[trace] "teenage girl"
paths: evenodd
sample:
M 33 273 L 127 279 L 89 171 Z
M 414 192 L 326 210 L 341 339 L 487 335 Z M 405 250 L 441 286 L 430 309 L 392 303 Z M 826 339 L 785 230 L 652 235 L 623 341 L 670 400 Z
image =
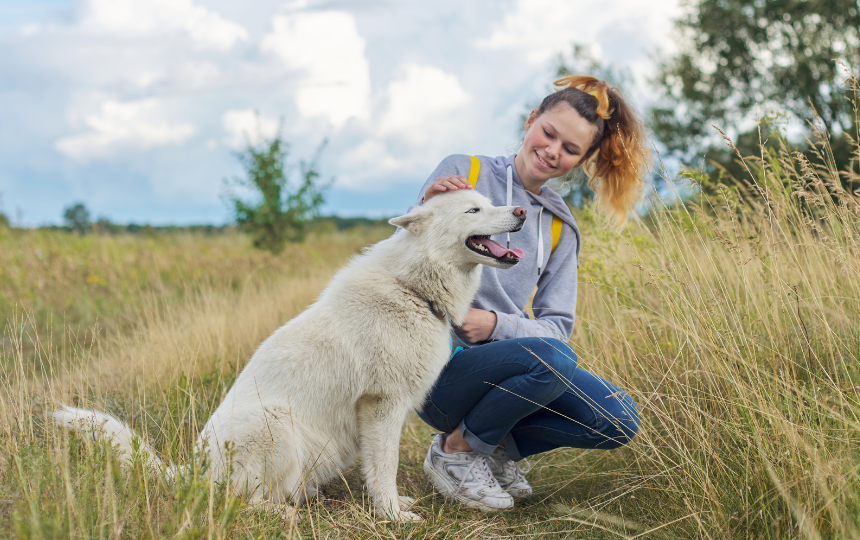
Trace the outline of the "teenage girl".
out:
M 596 195 L 596 204 L 619 227 L 643 195 L 642 174 L 649 158 L 642 123 L 617 90 L 590 76 L 570 76 L 555 81 L 557 91 L 547 96 L 526 120 L 522 148 L 515 156 L 479 157 L 479 172 L 475 188 L 497 205 L 525 207 L 528 215 L 524 228 L 510 237 L 510 244 L 526 251 L 526 258 L 509 270 L 484 267 L 481 286 L 462 327 L 455 329 L 455 345 L 460 345 L 441 374 L 418 416 L 442 433 L 432 440 L 423 469 L 436 489 L 451 500 L 487 511 L 513 507 L 514 499 L 533 493 L 518 462 L 526 457 L 560 447 L 612 449 L 628 443 L 636 435 L 640 421 L 633 398 L 612 383 L 577 366 L 577 356 L 568 344 L 574 324 L 580 231 L 560 196 L 544 184 L 582 166 Z M 448 190 L 473 189 L 467 179 L 474 166 L 469 155 L 455 155 L 444 158 L 420 191 L 417 205 Z M 533 319 L 524 310 L 534 288 Z M 504 245 L 509 241 L 504 237 L 496 239 Z

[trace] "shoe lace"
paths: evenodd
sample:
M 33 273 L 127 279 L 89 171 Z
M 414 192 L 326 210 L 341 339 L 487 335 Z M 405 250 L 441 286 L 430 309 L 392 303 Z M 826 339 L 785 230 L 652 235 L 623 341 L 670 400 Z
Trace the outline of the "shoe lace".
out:
M 490 469 L 485 457 L 477 455 L 470 465 L 460 481 L 455 493 L 459 493 L 462 487 L 465 483 L 472 473 L 474 473 L 474 479 L 488 485 L 498 484 Z
M 507 460 L 504 465 L 506 469 L 506 475 L 509 475 L 513 477 L 513 482 L 516 482 L 524 480 L 524 475 L 531 471 L 531 466 L 527 459 L 524 458 L 523 460 L 527 466 L 524 470 L 519 463 L 512 460 Z

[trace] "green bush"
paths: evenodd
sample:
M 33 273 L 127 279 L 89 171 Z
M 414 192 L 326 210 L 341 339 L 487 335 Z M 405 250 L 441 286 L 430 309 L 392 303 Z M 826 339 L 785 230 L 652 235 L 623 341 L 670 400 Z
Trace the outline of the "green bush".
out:
M 231 191 L 226 197 L 234 210 L 235 220 L 241 229 L 252 236 L 255 247 L 278 254 L 283 251 L 287 242 L 302 242 L 307 234 L 310 220 L 318 216 L 320 208 L 324 201 L 323 193 L 328 186 L 327 182 L 321 182 L 317 166 L 318 153 L 310 162 L 301 161 L 298 167 L 299 181 L 291 181 L 295 167 L 289 168 L 286 162 L 289 147 L 283 140 L 279 132 L 272 138 L 255 145 L 249 142 L 246 149 L 237 155 L 246 172 L 246 178 L 234 180 L 233 184 L 253 192 L 256 200 L 244 200 Z

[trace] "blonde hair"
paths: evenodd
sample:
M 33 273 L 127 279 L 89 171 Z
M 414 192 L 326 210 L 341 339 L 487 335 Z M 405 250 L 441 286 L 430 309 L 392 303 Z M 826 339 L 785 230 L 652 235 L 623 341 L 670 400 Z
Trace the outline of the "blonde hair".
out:
M 597 133 L 591 146 L 583 157 L 582 166 L 589 178 L 588 186 L 596 193 L 596 205 L 610 220 L 615 227 L 621 227 L 644 194 L 643 176 L 651 160 L 651 153 L 646 147 L 645 129 L 642 122 L 617 88 L 610 87 L 605 81 L 586 75 L 570 75 L 554 81 L 557 91 L 545 98 L 537 110 L 537 116 L 563 102 L 569 105 L 597 128 Z

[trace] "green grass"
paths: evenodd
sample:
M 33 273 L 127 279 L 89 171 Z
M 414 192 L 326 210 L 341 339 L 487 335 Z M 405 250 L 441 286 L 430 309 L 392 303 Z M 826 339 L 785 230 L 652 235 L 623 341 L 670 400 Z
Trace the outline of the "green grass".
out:
M 643 417 L 640 432 L 629 446 L 611 451 L 561 449 L 532 459 L 535 498 L 506 513 L 487 515 L 445 503 L 424 480 L 421 468 L 431 429 L 412 418 L 403 429 L 399 478 L 402 493 L 417 497 L 424 524 L 394 524 L 372 516 L 356 468 L 325 488 L 327 497 L 300 509 L 299 519 L 286 519 L 249 508 L 200 476 L 202 464 L 193 464 L 190 474 L 175 483 L 148 472 L 141 462 L 124 471 L 116 454 L 45 425 L 44 414 L 58 400 L 97 407 L 130 422 L 164 457 L 187 463 L 195 436 L 255 348 L 273 330 L 306 307 L 352 252 L 389 234 L 387 229 L 368 229 L 319 235 L 278 258 L 252 251 L 242 237 L 109 238 L 29 233 L 0 239 L 19 253 L 2 271 L 18 280 L 9 294 L 27 299 L 17 313 L 5 297 L 0 404 L 0 537 L 67 538 L 855 538 L 860 536 L 860 221 L 860 200 L 841 190 L 825 144 L 818 147 L 823 167 L 785 151 L 746 160 L 760 196 L 743 203 L 744 192 L 726 189 L 718 199 L 653 210 L 647 225 L 635 222 L 621 234 L 609 233 L 589 211 L 578 215 L 584 238 L 576 329 L 571 340 L 582 365 L 630 390 Z M 86 283 L 90 275 L 98 275 L 107 285 Z

